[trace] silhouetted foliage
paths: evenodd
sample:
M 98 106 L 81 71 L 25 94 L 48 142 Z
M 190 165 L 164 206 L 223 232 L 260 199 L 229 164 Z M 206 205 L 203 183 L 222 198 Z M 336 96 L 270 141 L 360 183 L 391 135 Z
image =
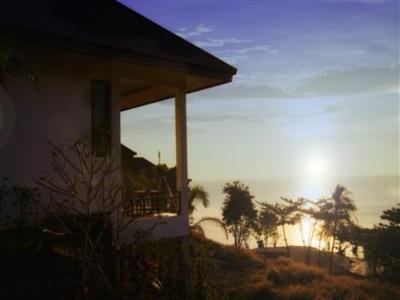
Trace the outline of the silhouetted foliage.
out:
M 337 248 L 336 243 L 340 241 L 338 233 L 340 227 L 347 226 L 354 224 L 356 219 L 354 214 L 357 209 L 355 205 L 353 200 L 349 196 L 349 191 L 344 187 L 340 185 L 337 185 L 331 197 L 327 199 L 322 199 L 318 201 L 319 211 L 315 214 L 315 218 L 323 221 L 323 231 L 332 238 L 330 259 L 329 266 L 330 271 L 332 270 L 334 250 Z
M 3 208 L 0 213 L 0 299 L 73 299 L 75 291 L 78 287 L 73 278 L 77 273 L 78 261 L 53 252 L 48 250 L 48 239 L 41 225 L 39 211 L 40 196 L 36 188 L 13 185 L 9 179 L 3 179 L 0 188 L 0 200 Z
M 21 50 L 21 47 L 18 47 L 13 38 L 7 34 L 0 30 L 0 88 L 6 89 L 10 81 L 17 78 L 22 79 L 26 79 L 34 84 L 39 90 L 40 86 L 40 77 L 37 65 L 33 63 L 25 56 Z
M 24 250 L 33 250 L 35 251 L 41 247 L 40 242 L 40 236 L 41 232 L 38 214 L 39 207 L 38 205 L 40 198 L 37 188 L 27 187 L 15 185 L 9 185 L 9 179 L 3 179 L 0 189 L 0 205 L 4 209 L 0 209 L 0 247 L 5 249 Z
M 400 220 L 399 216 L 400 212 L 400 207 L 399 206 L 383 211 L 381 219 L 389 224 L 380 223 L 372 228 L 362 228 L 358 226 L 345 226 L 339 229 L 339 237 L 344 240 L 352 244 L 356 254 L 359 246 L 362 247 L 365 261 L 367 262 L 370 275 L 380 278 L 398 283 L 400 282 Z
M 254 206 L 253 200 L 254 196 L 251 195 L 248 187 L 238 181 L 234 181 L 233 183 L 226 183 L 223 190 L 226 195 L 223 204 L 222 211 L 223 219 L 228 228 L 229 231 L 233 234 L 235 247 L 241 247 L 245 245 L 251 233 L 255 228 L 256 224 L 257 212 Z
M 224 222 L 220 219 L 215 217 L 203 217 L 198 220 L 197 221 L 190 224 L 190 229 L 194 232 L 201 235 L 201 236 L 205 238 L 206 237 L 205 232 L 202 226 L 204 223 L 208 224 L 212 224 L 222 230 L 227 241 L 228 237 L 228 229 Z
M 205 208 L 208 207 L 209 203 L 210 203 L 209 196 L 206 190 L 200 185 L 196 185 L 192 186 L 189 186 L 189 206 L 188 208 L 189 216 L 191 216 L 195 210 L 198 203 L 201 203 Z
M 206 190 L 200 185 L 195 185 L 193 186 L 189 186 L 189 210 L 188 208 L 189 216 L 189 222 L 190 230 L 196 233 L 202 235 L 200 236 L 205 237 L 205 232 L 202 226 L 205 223 L 212 224 L 218 227 L 224 232 L 226 239 L 228 239 L 228 230 L 224 222 L 218 218 L 205 216 L 194 222 L 193 213 L 196 209 L 196 204 L 202 204 L 205 208 L 209 206 L 210 201 L 209 196 Z
M 267 206 L 262 206 L 258 213 L 257 222 L 258 235 L 264 235 L 265 247 L 269 246 L 268 245 L 268 239 L 271 238 L 275 241 L 279 234 L 277 230 L 278 224 L 278 218 L 276 214 Z
M 381 219 L 389 222 L 389 225 L 383 224 L 380 225 L 386 227 L 391 226 L 396 227 L 400 227 L 400 205 L 399 203 L 397 207 L 394 207 L 388 210 L 384 210 L 382 216 L 381 214 Z
M 300 206 L 304 204 L 300 198 L 297 202 L 286 198 L 280 198 L 284 203 L 278 203 L 272 204 L 265 202 L 260 202 L 262 212 L 264 210 L 275 215 L 276 219 L 276 226 L 281 226 L 284 240 L 286 245 L 287 255 L 290 256 L 290 250 L 286 233 L 285 225 L 292 225 L 297 223 L 300 219 Z
M 7 196 L 10 192 L 11 188 L 10 189 L 9 183 L 10 179 L 8 178 L 1 178 L 0 181 L 0 216 L 1 216 L 3 209 L 4 202 Z
M 317 235 L 319 242 L 319 251 L 321 251 L 321 244 L 323 236 L 323 229 L 319 224 L 321 220 L 317 219 L 320 212 L 320 208 L 318 204 L 312 201 L 302 198 L 299 199 L 303 202 L 299 207 L 299 210 L 301 214 L 301 219 L 299 222 L 300 230 L 303 243 L 305 251 L 305 257 L 307 266 L 310 264 L 310 258 L 313 238 Z M 310 226 L 308 236 L 304 236 L 303 228 L 302 223 L 304 217 L 308 217 L 310 222 Z

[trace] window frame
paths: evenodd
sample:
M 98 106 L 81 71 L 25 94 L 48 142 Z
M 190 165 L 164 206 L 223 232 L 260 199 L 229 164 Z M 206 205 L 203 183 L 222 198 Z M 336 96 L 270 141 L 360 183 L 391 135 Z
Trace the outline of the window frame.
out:
M 105 157 L 109 155 L 111 146 L 111 83 L 106 80 L 91 79 L 91 119 L 92 117 L 91 126 L 91 138 L 92 152 L 94 157 Z M 95 109 L 95 105 L 99 105 L 97 101 L 104 101 L 104 128 L 98 128 L 98 120 L 99 116 L 95 114 L 98 110 Z M 103 88 L 103 100 L 95 99 L 95 89 L 99 87 L 99 86 Z

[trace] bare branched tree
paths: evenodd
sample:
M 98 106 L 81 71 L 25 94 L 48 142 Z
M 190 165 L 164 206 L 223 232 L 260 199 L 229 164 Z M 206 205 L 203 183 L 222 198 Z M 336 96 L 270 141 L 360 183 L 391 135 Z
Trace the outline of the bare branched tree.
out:
M 65 237 L 75 245 L 74 252 L 79 258 L 81 262 L 81 280 L 84 296 L 89 299 L 89 291 L 90 281 L 93 277 L 101 278 L 106 288 L 113 294 L 116 271 L 118 252 L 120 248 L 121 234 L 127 226 L 133 222 L 133 218 L 125 215 L 123 210 L 122 189 L 118 166 L 116 164 L 116 153 L 100 158 L 93 155 L 85 140 L 77 140 L 67 147 L 51 144 L 52 164 L 55 173 L 53 177 L 47 178 L 40 178 L 36 183 L 49 194 L 48 201 L 41 205 L 47 216 L 45 231 L 53 235 Z

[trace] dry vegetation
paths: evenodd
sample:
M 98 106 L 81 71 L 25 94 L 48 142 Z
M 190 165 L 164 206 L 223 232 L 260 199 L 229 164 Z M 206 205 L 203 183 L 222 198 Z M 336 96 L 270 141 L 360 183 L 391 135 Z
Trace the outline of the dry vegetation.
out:
M 317 299 L 321 300 L 330 299 L 388 299 L 400 299 L 400 288 L 388 283 L 353 278 L 345 275 L 331 275 L 324 269 L 303 264 L 284 257 L 276 259 L 269 259 L 265 261 L 252 252 L 231 247 L 223 246 L 208 240 L 202 240 L 207 246 L 210 256 L 209 262 L 212 268 L 209 272 L 209 282 L 213 283 L 213 287 L 218 293 L 218 299 Z

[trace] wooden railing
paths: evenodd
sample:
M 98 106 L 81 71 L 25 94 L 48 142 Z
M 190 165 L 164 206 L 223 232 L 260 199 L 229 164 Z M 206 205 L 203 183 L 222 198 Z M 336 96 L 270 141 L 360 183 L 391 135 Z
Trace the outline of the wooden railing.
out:
M 178 214 L 180 207 L 180 192 L 171 193 L 173 192 L 161 192 L 157 190 L 152 190 L 150 191 L 137 191 L 124 194 L 124 211 L 127 215 L 135 217 L 153 215 L 161 215 L 164 213 L 174 213 Z

